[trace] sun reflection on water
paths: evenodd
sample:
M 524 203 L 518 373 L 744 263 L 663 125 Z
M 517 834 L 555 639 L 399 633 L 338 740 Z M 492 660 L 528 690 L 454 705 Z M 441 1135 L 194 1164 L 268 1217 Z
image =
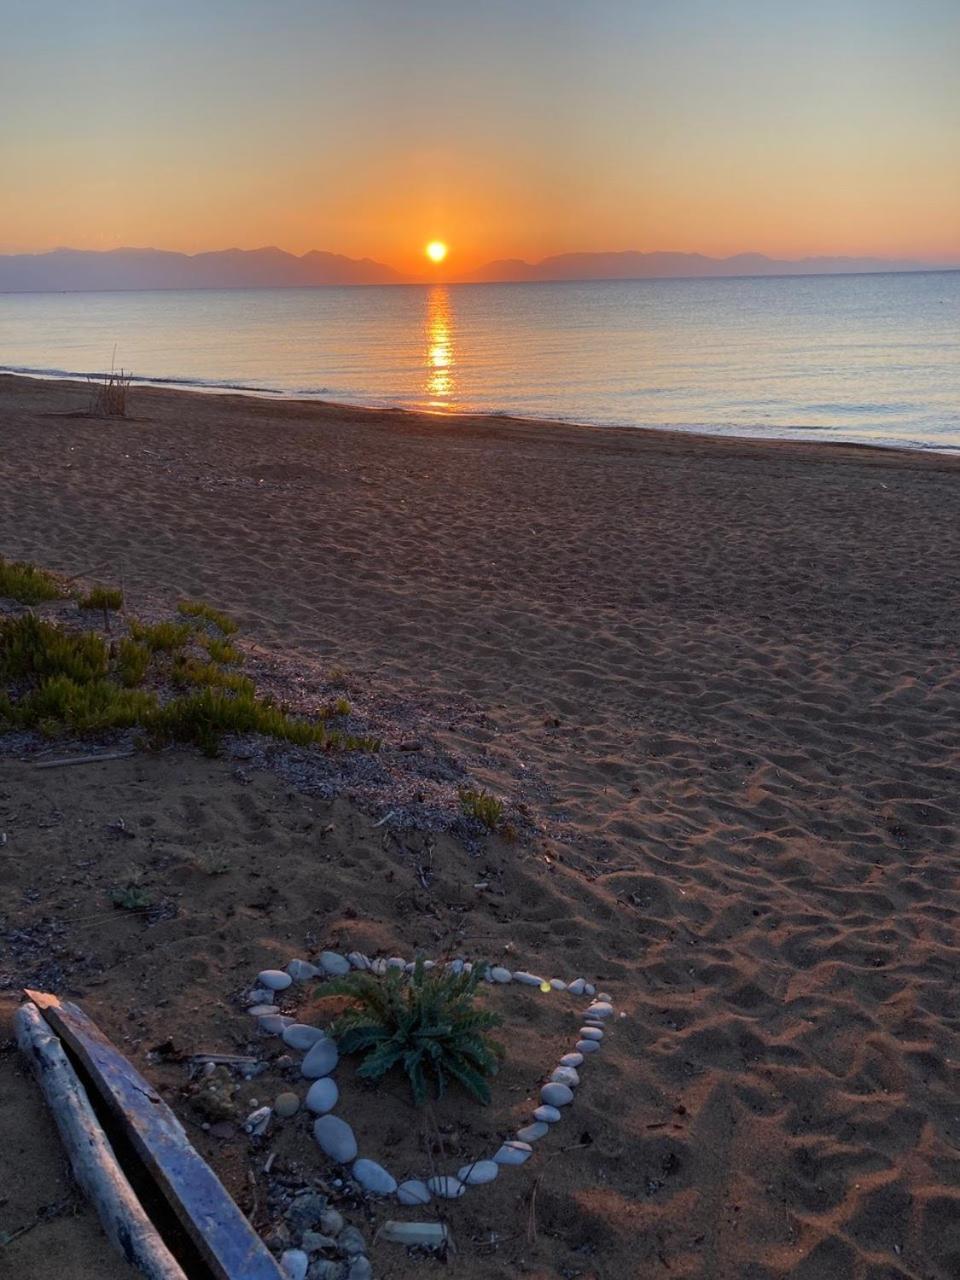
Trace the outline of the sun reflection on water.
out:
M 453 312 L 449 292 L 446 286 L 438 284 L 431 288 L 427 296 L 425 327 L 425 393 L 429 407 L 439 409 L 452 407 L 456 393 L 455 360 L 453 340 Z

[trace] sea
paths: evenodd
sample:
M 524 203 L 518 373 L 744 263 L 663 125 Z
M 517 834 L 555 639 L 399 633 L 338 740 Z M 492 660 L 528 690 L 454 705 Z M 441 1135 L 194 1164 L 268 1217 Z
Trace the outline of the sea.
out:
M 960 271 L 919 273 L 519 284 L 421 285 L 196 291 L 0 294 L 0 370 L 59 378 L 102 374 L 115 364 L 147 383 L 459 414 L 478 412 L 591 424 L 781 439 L 839 441 L 950 451 L 960 449 Z

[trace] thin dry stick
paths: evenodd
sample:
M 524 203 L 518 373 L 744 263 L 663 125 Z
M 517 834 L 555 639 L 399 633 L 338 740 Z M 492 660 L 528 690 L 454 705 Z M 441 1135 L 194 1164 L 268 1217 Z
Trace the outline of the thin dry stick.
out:
M 536 1214 L 536 1200 L 537 1194 L 543 1175 L 540 1173 L 534 1181 L 531 1189 L 528 1213 L 527 1228 L 527 1236 L 528 1242 L 532 1245 L 536 1243 L 538 1236 Z

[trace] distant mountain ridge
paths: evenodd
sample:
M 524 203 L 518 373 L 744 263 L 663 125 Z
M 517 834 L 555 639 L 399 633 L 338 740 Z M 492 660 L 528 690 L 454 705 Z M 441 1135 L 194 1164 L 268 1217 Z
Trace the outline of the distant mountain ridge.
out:
M 0 255 L 0 292 L 48 292 L 305 287 L 324 285 L 372 285 L 412 283 L 417 279 L 369 258 L 357 259 L 315 250 L 296 256 L 273 246 L 252 250 L 230 249 L 192 254 L 145 248 L 125 248 L 103 251 L 61 248 L 43 253 Z M 957 269 L 960 264 L 881 259 L 872 257 L 810 257 L 797 260 L 774 259 L 758 253 L 744 253 L 725 258 L 714 258 L 696 253 L 626 251 L 567 253 L 531 263 L 516 258 L 496 261 L 452 279 L 461 282 L 540 282 L 781 275 L 841 274 L 870 272 Z
M 871 257 L 810 257 L 797 260 L 773 259 L 758 253 L 744 253 L 725 258 L 714 258 L 697 253 L 623 251 L 571 253 L 549 257 L 532 264 L 522 260 L 510 259 L 492 262 L 463 277 L 470 282 L 530 282 L 592 280 L 613 280 L 773 275 L 802 275 L 950 269 L 952 264 L 936 264 L 907 260 L 889 260 Z
M 274 247 L 251 250 L 230 249 L 189 255 L 165 250 L 125 248 L 107 251 L 60 249 L 38 254 L 0 255 L 0 292 L 196 289 L 216 289 L 337 285 L 392 284 L 406 279 L 390 267 L 367 258 L 357 259 L 313 250 L 299 257 Z

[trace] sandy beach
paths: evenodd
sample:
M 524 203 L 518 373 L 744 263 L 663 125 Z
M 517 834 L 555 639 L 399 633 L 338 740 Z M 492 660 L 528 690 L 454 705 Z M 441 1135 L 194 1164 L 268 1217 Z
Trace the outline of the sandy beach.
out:
M 192 595 L 231 610 L 249 641 L 280 661 L 336 671 L 372 698 L 423 707 L 428 738 L 525 818 L 521 837 L 467 849 L 453 831 L 396 840 L 374 804 L 302 793 L 278 775 L 178 751 L 83 769 L 39 771 L 16 755 L 0 756 L 0 1040 L 25 985 L 54 985 L 84 1005 L 187 1119 L 181 1067 L 147 1060 L 147 1051 L 171 1037 L 186 1050 L 241 1043 L 246 1029 L 236 998 L 259 968 L 332 945 L 381 953 L 472 954 L 603 982 L 624 1014 L 578 1097 L 567 1130 L 526 1166 L 445 1210 L 460 1251 L 446 1273 L 470 1280 L 528 1275 L 533 1280 L 954 1280 L 960 1273 L 960 866 L 960 651 L 960 459 L 928 452 L 774 443 L 399 412 L 134 388 L 126 421 L 88 418 L 88 387 L 0 376 L 0 554 L 123 584 L 131 608 Z M 109 1253 L 92 1215 L 72 1194 L 55 1132 L 9 1043 L 0 1055 L 0 1126 L 14 1159 L 0 1162 L 0 1232 L 34 1224 L 0 1251 L 12 1275 L 110 1280 L 132 1274 Z M 504 1100 L 449 1137 L 452 1153 L 474 1152 L 519 1118 L 542 1069 L 543 1044 L 563 1043 L 562 1014 L 511 995 L 514 1038 Z M 247 1138 L 218 1139 L 190 1124 L 191 1135 L 258 1226 L 270 1216 L 249 1170 Z M 110 909 L 106 893 L 134 864 L 172 911 L 150 923 Z M 403 1091 L 392 1091 L 365 1117 L 405 1153 Z M 416 1277 L 439 1269 L 378 1245 L 378 1277 Z M 306 1125 L 279 1152 L 294 1168 L 316 1157 Z M 107 829 L 122 816 L 131 839 Z

